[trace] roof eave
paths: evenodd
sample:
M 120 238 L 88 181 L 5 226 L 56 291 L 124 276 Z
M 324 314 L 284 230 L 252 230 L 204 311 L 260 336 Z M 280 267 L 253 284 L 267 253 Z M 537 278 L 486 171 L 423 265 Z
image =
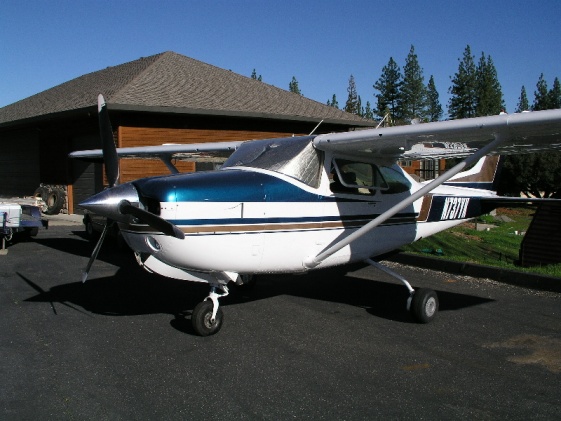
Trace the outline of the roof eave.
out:
M 142 112 L 207 116 L 246 118 L 251 118 L 280 121 L 291 121 L 317 123 L 323 119 L 308 116 L 272 114 L 268 113 L 248 112 L 232 110 L 221 110 L 203 109 L 180 107 L 150 106 L 108 103 L 107 105 L 109 110 L 119 111 Z M 89 117 L 98 112 L 96 106 L 92 105 L 87 107 L 34 116 L 17 120 L 0 123 L 0 130 L 17 128 L 47 121 L 60 120 L 75 116 L 86 115 Z M 350 127 L 374 127 L 376 122 L 368 120 L 359 121 L 331 118 L 326 118 L 322 120 L 326 124 L 340 125 Z
M 180 107 L 158 106 L 149 106 L 141 105 L 112 103 L 108 102 L 107 105 L 109 111 L 113 110 L 118 111 L 147 112 L 155 113 L 174 114 L 229 117 L 252 118 L 272 120 L 309 122 L 317 123 L 323 119 L 306 116 L 272 114 L 268 113 L 250 112 L 234 110 L 222 110 Z M 376 122 L 367 120 L 361 121 L 356 121 L 341 119 L 325 118 L 323 123 L 357 127 L 372 127 L 376 125 Z
M 39 115 L 16 120 L 8 121 L 0 123 L 0 129 L 15 128 L 22 126 L 29 126 L 30 124 L 41 123 L 47 121 L 64 119 L 75 116 L 86 115 L 89 117 L 93 114 L 97 115 L 97 106 L 94 105 L 71 110 L 66 110 L 58 112 Z

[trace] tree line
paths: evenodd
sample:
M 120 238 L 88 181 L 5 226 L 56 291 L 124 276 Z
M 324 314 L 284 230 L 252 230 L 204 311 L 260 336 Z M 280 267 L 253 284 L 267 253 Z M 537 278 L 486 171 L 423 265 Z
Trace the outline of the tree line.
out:
M 374 107 L 368 101 L 363 108 L 360 96 L 358 96 L 353 75 L 349 76 L 348 95 L 343 110 L 367 118 L 379 118 L 389 117 L 387 124 L 408 124 L 414 120 L 425 122 L 437 121 L 443 118 L 443 109 L 439 99 L 439 94 L 432 74 L 426 84 L 424 74 L 412 44 L 402 69 L 392 57 L 382 69 L 380 78 L 373 84 L 376 101 Z M 482 51 L 478 61 L 471 51 L 471 47 L 467 45 L 459 61 L 458 70 L 451 79 L 451 85 L 448 90 L 450 97 L 447 105 L 449 118 L 454 119 L 496 115 L 506 110 L 504 99 L 496 68 L 491 57 Z M 522 87 L 516 112 L 557 108 L 561 108 L 561 85 L 558 77 L 554 79 L 553 87 L 549 89 L 542 73 L 535 88 L 533 105 L 529 104 L 526 88 Z M 327 101 L 327 105 L 340 108 L 335 94 Z
M 368 100 L 364 106 L 356 88 L 355 77 L 351 74 L 348 82 L 347 97 L 343 110 L 368 119 L 387 119 L 386 125 L 408 124 L 412 121 L 429 122 L 441 120 L 444 113 L 432 74 L 425 85 L 424 73 L 412 44 L 402 69 L 392 57 L 382 69 L 380 78 L 372 85 L 376 101 L 373 105 Z M 450 97 L 447 105 L 449 118 L 454 119 L 496 115 L 506 110 L 502 90 L 492 58 L 482 51 L 478 61 L 471 51 L 471 47 L 467 45 L 459 62 L 458 70 L 451 79 L 451 85 L 448 90 Z M 561 108 L 561 83 L 557 76 L 554 81 L 550 90 L 542 72 L 536 85 L 533 102 L 530 106 L 525 86 L 522 86 L 516 112 Z M 288 86 L 290 92 L 302 95 L 297 79 L 294 75 Z M 338 98 L 333 94 L 326 104 L 339 109 Z M 250 78 L 263 81 L 254 68 Z

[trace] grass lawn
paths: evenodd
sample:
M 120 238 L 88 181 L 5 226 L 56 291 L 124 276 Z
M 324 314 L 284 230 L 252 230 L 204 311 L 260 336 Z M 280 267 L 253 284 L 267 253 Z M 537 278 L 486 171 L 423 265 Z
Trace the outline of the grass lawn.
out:
M 501 267 L 553 276 L 561 277 L 561 264 L 524 268 L 516 265 L 523 236 L 531 221 L 535 210 L 531 208 L 512 209 L 508 208 L 498 208 L 495 216 L 485 215 L 477 219 L 401 248 L 403 251 L 425 255 L 439 256 L 447 260 L 461 261 Z M 496 227 L 486 230 L 476 230 L 476 224 L 481 228 L 482 224 L 489 224 Z M 505 217 L 511 220 L 502 221 L 500 217 Z

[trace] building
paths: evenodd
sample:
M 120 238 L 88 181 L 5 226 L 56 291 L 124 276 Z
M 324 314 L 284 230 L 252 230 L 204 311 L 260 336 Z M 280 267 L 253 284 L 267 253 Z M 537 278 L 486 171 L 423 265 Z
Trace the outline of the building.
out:
M 341 131 L 374 126 L 373 122 L 245 76 L 201 62 L 173 52 L 165 52 L 87 74 L 0 109 L 0 141 L 3 153 L 0 157 L 0 196 L 29 196 L 41 185 L 55 186 L 67 196 L 67 209 L 69 213 L 80 212 L 75 205 L 103 187 L 102 166 L 68 159 L 68 154 L 75 150 L 100 148 L 97 114 L 97 96 L 101 93 L 105 96 L 117 146 L 122 147 L 156 145 L 167 143 L 193 143 L 258 139 L 307 134 L 323 119 L 317 133 Z M 168 173 L 167 168 L 159 161 L 122 160 L 121 166 L 122 182 L 146 176 Z M 181 171 L 197 170 L 194 163 L 182 163 Z M 209 167 L 202 162 L 201 169 Z

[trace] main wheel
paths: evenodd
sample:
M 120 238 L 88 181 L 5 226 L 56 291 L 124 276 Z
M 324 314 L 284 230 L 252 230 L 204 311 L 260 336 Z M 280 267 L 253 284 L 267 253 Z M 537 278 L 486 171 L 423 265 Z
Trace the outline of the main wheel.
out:
M 411 305 L 411 312 L 416 320 L 422 323 L 428 323 L 432 321 L 436 315 L 439 305 L 438 297 L 435 291 L 422 288 L 415 291 Z
M 214 322 L 211 321 L 213 310 L 213 302 L 210 300 L 200 302 L 194 309 L 191 317 L 192 325 L 196 333 L 201 336 L 209 336 L 217 333 L 221 329 L 223 321 L 223 314 L 221 308 L 218 309 Z

